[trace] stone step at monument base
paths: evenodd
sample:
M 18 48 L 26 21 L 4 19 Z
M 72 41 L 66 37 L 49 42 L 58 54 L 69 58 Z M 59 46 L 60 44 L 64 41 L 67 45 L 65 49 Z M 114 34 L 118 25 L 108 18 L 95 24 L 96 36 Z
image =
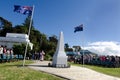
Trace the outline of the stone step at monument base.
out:
M 50 63 L 48 63 L 49 68 L 50 67 L 61 68 L 70 68 L 70 64 L 66 64 L 68 65 L 64 64 L 54 64 L 54 65 Z

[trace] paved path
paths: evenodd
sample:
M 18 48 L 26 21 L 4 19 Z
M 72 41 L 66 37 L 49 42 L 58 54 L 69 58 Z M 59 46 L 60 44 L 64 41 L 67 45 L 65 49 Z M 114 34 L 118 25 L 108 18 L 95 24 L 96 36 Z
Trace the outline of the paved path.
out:
M 63 77 L 67 79 L 68 80 L 120 80 L 120 78 L 114 77 L 99 73 L 90 69 L 82 67 L 72 66 L 69 68 L 58 68 L 48 67 L 48 63 L 50 63 L 48 61 L 44 61 L 40 62 L 41 61 L 36 61 L 36 62 L 28 66 L 29 67 L 33 69 L 38 70 L 49 73 Z

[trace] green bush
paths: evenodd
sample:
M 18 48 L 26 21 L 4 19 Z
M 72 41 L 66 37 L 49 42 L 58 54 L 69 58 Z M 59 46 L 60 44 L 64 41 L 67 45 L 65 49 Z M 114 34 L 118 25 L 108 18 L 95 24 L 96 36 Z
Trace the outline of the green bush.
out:
M 52 58 L 55 52 L 56 51 L 52 50 L 48 52 L 45 56 L 45 60 L 52 60 Z

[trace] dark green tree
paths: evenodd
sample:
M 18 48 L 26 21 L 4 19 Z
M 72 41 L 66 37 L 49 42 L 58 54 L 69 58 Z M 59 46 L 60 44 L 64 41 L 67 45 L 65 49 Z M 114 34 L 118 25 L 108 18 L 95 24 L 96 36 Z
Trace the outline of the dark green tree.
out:
M 49 41 L 51 42 L 55 42 L 53 43 L 57 44 L 58 40 L 56 35 L 52 35 L 54 36 L 49 37 Z
M 12 24 L 12 23 L 5 19 L 1 17 L 0 18 L 0 36 L 6 36 L 6 33 L 11 32 L 13 31 Z
M 75 47 L 75 51 L 80 51 L 81 49 L 81 47 L 79 46 L 73 46 L 74 49 Z
M 27 34 L 28 33 L 28 29 L 24 26 L 20 25 L 16 25 L 13 29 L 13 33 L 22 33 Z
M 14 54 L 21 55 L 23 55 L 24 57 L 26 46 L 26 44 L 18 44 L 20 45 L 16 44 L 13 46 L 13 50 Z M 30 46 L 28 46 L 27 51 L 27 57 L 29 55 L 30 51 L 31 51 Z
M 67 49 L 69 48 L 69 44 L 67 43 L 66 42 L 64 48 Z
M 65 43 L 64 47 L 66 52 L 67 51 L 73 51 L 73 49 L 69 47 L 69 44 L 67 43 Z

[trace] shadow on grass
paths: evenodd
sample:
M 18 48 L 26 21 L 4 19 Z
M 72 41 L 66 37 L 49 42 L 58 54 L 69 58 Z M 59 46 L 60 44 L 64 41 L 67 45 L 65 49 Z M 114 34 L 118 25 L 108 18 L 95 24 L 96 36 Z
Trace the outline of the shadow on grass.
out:
M 22 65 L 18 65 L 18 67 L 25 67 L 23 66 L 27 67 L 29 66 L 38 67 L 50 67 L 47 65 L 23 65 L 25 66 Z

